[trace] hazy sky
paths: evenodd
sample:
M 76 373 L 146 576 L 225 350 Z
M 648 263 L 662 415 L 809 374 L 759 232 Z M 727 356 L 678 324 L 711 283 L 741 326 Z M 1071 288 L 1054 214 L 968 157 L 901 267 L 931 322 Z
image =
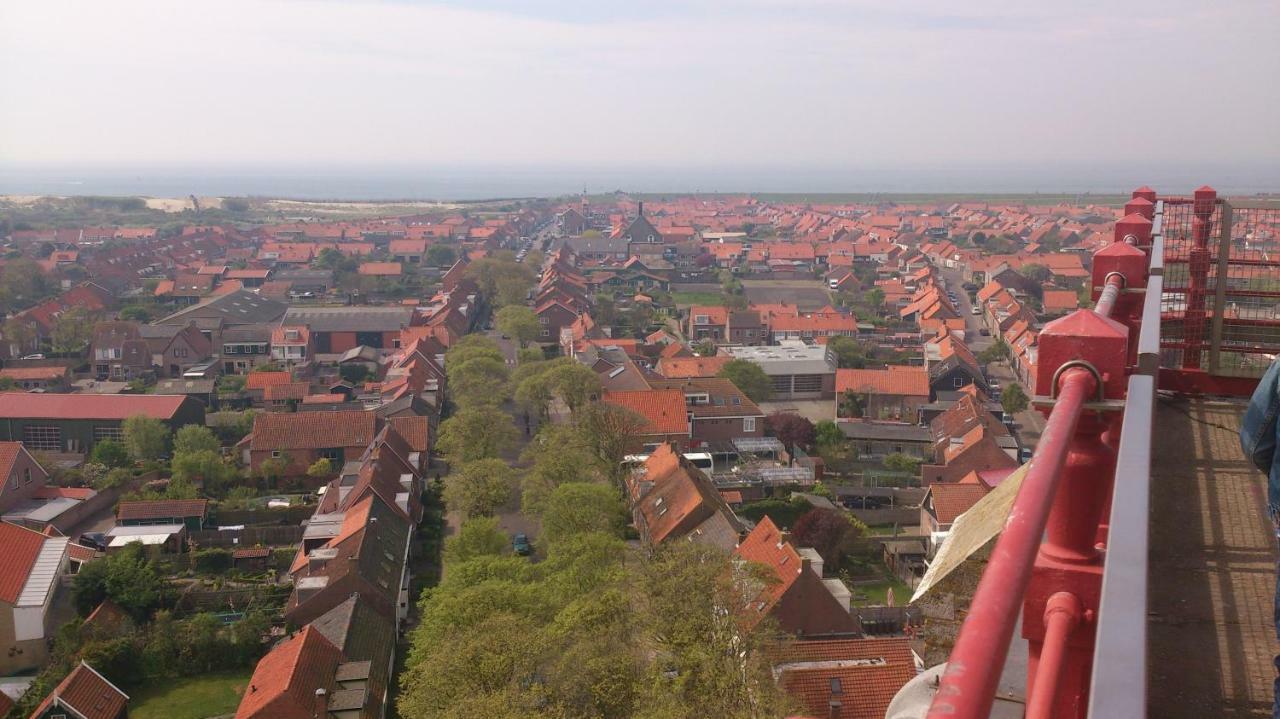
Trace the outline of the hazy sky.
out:
M 259 0 L 5 0 L 0 3 L 0 165 L 187 164 L 609 166 L 945 167 L 952 164 L 1129 163 L 1174 155 L 1184 162 L 1263 165 L 1280 163 L 1280 6 L 1276 0 L 1142 3 L 987 0 L 912 2 L 813 0 L 708 0 L 704 2 L 473 0 L 441 3 Z

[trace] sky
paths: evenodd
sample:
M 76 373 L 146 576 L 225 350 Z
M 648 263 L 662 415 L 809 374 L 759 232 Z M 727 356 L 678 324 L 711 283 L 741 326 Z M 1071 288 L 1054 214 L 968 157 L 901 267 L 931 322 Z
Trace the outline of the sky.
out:
M 456 2 L 249 0 L 5 0 L 0 5 L 0 170 L 51 167 L 261 167 L 688 168 L 778 168 L 789 171 L 865 168 L 942 171 L 973 167 L 1064 168 L 1155 166 L 1280 167 L 1280 5 L 1273 0 L 1139 3 L 991 0 L 903 2 L 847 0 L 557 0 L 460 0 Z

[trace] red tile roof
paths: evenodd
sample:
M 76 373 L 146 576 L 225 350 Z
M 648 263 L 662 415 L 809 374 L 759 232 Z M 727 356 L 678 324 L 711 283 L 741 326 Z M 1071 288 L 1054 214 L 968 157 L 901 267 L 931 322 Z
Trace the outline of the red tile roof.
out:
M 268 386 L 287 383 L 292 381 L 292 376 L 290 372 L 286 371 L 257 371 L 248 373 L 245 383 L 246 390 L 259 390 L 264 389 Z
M 68 368 L 63 366 L 53 366 L 49 367 L 12 367 L 0 369 L 0 377 L 8 377 L 17 381 L 28 380 L 54 380 L 66 377 L 68 373 Z
M 667 378 L 678 379 L 696 377 L 715 377 L 719 372 L 733 358 L 728 356 L 713 356 L 711 357 L 662 357 L 658 363 L 658 372 Z
M 122 420 L 131 416 L 142 414 L 157 419 L 171 419 L 186 399 L 186 395 L 112 395 L 39 393 L 0 393 L 0 419 L 36 418 L 43 419 L 95 419 Z
M 203 517 L 207 511 L 208 499 L 194 499 L 190 500 L 123 501 L 119 504 L 116 517 L 120 520 L 135 520 L 162 519 L 178 517 Z
M 40 705 L 31 716 L 43 716 L 47 710 L 55 706 L 72 710 L 76 714 L 84 719 L 115 719 L 123 713 L 130 698 L 86 663 L 82 661 L 76 668 L 72 670 Z
M 836 392 L 841 394 L 847 391 L 892 395 L 900 395 L 928 397 L 930 392 L 928 371 L 922 367 L 890 366 L 882 370 L 852 369 L 838 369 L 836 376 Z
M 388 420 L 391 426 L 407 443 L 414 452 L 427 452 L 430 448 L 430 426 L 429 419 L 424 416 L 404 416 L 400 417 L 393 417 Z
M 982 483 L 973 484 L 969 483 L 934 483 L 929 490 L 935 515 L 940 524 L 949 524 L 970 508 L 990 491 L 989 487 Z
M 882 719 L 898 690 L 917 675 L 908 639 L 900 637 L 799 641 L 789 646 L 775 669 L 780 685 L 796 699 L 810 716 L 825 717 L 830 715 L 830 701 L 840 701 L 840 719 Z
M 8 522 L 0 522 L 0 547 L 5 548 L 0 554 L 0 601 L 12 604 L 16 603 L 47 538 L 43 534 Z
M 264 390 L 264 400 L 270 401 L 289 400 L 301 400 L 310 393 L 310 385 L 306 382 L 289 382 L 287 383 L 275 384 L 267 386 Z
M 12 441 L 14 442 L 0 442 L 0 482 L 5 481 L 9 476 L 13 469 L 15 463 L 24 450 L 24 447 L 21 442 Z
M 778 581 L 765 589 L 757 600 L 762 603 L 755 610 L 763 617 L 798 578 L 803 567 L 802 559 L 798 552 L 790 543 L 783 540 L 781 531 L 766 514 L 736 549 L 734 554 L 748 561 L 766 565 L 776 574 Z
M 365 276 L 399 276 L 401 273 L 401 264 L 397 262 L 367 262 L 360 265 L 358 269 L 358 274 Z
M 315 711 L 315 691 L 320 688 L 331 690 L 334 684 L 335 669 L 343 660 L 341 651 L 312 626 L 308 624 L 299 632 L 276 646 L 258 662 L 235 715 L 236 719 L 312 719 Z
M 1070 311 L 1078 308 L 1078 296 L 1075 292 L 1067 290 L 1045 290 L 1043 293 L 1043 306 L 1045 310 L 1050 312 L 1065 311 Z
M 263 413 L 256 417 L 250 443 L 251 450 L 280 450 L 349 447 L 367 447 L 376 435 L 377 419 L 375 413 L 363 411 L 316 411 L 296 413 Z
M 633 411 L 647 419 L 649 424 L 646 434 L 688 434 L 690 430 L 685 407 L 684 393 L 678 390 L 633 390 L 627 391 L 608 392 L 603 396 L 604 401 Z

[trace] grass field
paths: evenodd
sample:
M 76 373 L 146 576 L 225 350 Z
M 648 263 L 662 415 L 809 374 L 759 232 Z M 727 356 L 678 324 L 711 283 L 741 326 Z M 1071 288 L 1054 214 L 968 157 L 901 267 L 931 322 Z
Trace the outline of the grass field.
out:
M 912 591 L 910 587 L 896 578 L 886 575 L 884 581 L 880 583 L 851 587 L 853 594 L 850 602 L 856 606 L 876 606 L 885 604 L 888 591 L 891 587 L 894 593 L 895 605 L 900 606 L 906 603 L 912 597 Z
M 715 292 L 672 292 L 672 300 L 678 306 L 701 305 L 708 305 L 721 306 L 723 302 L 721 293 Z
M 165 682 L 158 682 L 154 685 L 130 692 L 131 698 L 129 712 L 131 719 L 204 719 L 234 713 L 253 670 L 247 668 L 241 671 L 217 673 Z

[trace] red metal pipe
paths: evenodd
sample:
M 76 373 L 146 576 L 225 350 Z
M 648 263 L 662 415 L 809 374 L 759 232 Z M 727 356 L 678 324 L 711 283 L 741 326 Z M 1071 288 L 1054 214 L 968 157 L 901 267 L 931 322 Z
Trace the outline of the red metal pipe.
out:
M 1113 274 L 1107 277 L 1106 282 L 1095 304 L 1094 311 L 1105 317 L 1111 317 L 1121 290 L 1124 284 L 1124 278 L 1117 274 Z
M 1062 678 L 1070 633 L 1077 627 L 1083 615 L 1083 608 L 1079 599 L 1071 592 L 1058 592 L 1049 598 L 1044 614 L 1046 633 L 1035 676 L 1033 693 L 1028 699 L 1025 719 L 1053 719 L 1053 711 L 1059 685 Z
M 1070 368 L 1059 379 L 1059 393 L 1028 471 L 970 605 L 970 610 L 948 660 L 948 665 L 927 715 L 928 719 L 988 719 L 1016 623 L 1070 447 L 1084 405 L 1097 391 L 1097 381 L 1092 373 L 1082 368 Z

